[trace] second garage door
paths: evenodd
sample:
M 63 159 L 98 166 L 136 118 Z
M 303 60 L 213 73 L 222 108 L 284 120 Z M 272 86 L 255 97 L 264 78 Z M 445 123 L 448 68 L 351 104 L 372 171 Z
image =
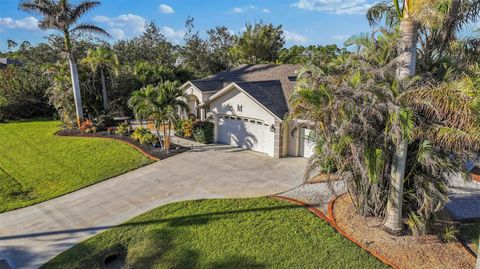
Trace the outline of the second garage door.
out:
M 274 137 L 273 132 L 270 132 L 269 127 L 262 120 L 251 119 L 229 116 L 219 116 L 217 139 L 217 142 L 266 153 L 273 156 L 273 139 Z

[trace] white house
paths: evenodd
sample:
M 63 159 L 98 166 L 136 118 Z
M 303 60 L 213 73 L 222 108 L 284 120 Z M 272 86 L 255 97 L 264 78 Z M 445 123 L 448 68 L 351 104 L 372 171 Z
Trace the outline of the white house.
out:
M 273 157 L 296 156 L 309 157 L 312 153 L 312 143 L 309 138 L 310 130 L 293 122 L 285 123 L 284 119 L 289 111 L 288 99 L 293 90 L 300 65 L 285 65 L 259 64 L 257 65 L 242 65 L 226 71 L 218 73 L 203 79 L 190 81 L 181 86 L 185 93 L 192 114 L 201 120 L 211 119 L 215 125 L 215 142 L 232 145 L 265 153 Z

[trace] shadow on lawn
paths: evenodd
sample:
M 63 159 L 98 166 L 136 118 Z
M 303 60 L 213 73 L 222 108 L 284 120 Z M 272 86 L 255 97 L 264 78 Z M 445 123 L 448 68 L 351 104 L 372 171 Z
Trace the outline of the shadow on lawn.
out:
M 116 227 L 131 227 L 162 223 L 167 223 L 171 226 L 203 225 L 211 222 L 220 218 L 218 217 L 234 214 L 253 212 L 261 212 L 295 208 L 302 207 L 297 205 L 287 205 L 283 206 L 278 206 L 247 209 L 214 212 L 177 217 L 142 221 L 132 221 L 121 224 L 117 226 L 101 226 L 64 230 L 52 231 L 6 236 L 0 237 L 0 241 L 33 237 L 39 237 L 52 235 L 77 233 L 84 232 L 95 232 Z
M 88 241 L 76 246 L 70 250 L 57 257 L 49 263 L 41 268 L 106 268 L 110 269 L 131 268 L 155 268 L 159 266 L 163 268 L 181 269 L 190 268 L 223 269 L 221 268 L 254 268 L 259 269 L 266 268 L 266 265 L 257 262 L 254 258 L 240 255 L 231 255 L 210 261 L 200 260 L 208 258 L 199 251 L 191 248 L 182 241 L 175 242 L 175 237 L 182 233 L 190 233 L 185 229 L 175 230 L 170 227 L 165 227 L 146 231 L 138 237 L 123 236 L 115 231 L 110 232 L 108 235 L 109 240 L 98 239 L 97 244 L 92 244 Z

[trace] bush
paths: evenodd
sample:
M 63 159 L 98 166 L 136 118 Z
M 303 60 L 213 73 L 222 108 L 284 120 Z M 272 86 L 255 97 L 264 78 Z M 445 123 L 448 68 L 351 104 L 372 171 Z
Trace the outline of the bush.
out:
M 115 135 L 116 134 L 120 136 L 124 136 L 128 134 L 130 130 L 130 127 L 128 123 L 126 122 L 124 122 L 122 123 L 116 127 L 115 131 Z
M 114 119 L 113 116 L 106 114 L 105 114 L 98 116 L 95 120 L 95 124 L 99 130 L 105 130 L 109 127 L 115 126 L 115 124 L 116 124 Z
M 97 129 L 97 128 L 93 123 L 92 121 L 87 119 L 81 124 L 80 129 L 81 133 L 95 133 Z
M 141 127 L 136 129 L 135 130 L 130 137 L 132 139 L 139 142 L 141 144 L 146 144 L 144 143 L 150 144 L 154 144 L 158 141 L 157 140 L 156 136 L 152 134 L 149 130 L 149 129 Z
M 179 120 L 175 122 L 174 125 L 176 135 L 180 136 L 184 136 L 184 132 L 182 128 L 183 122 L 182 120 Z
M 182 121 L 182 125 L 183 135 L 186 137 L 192 137 L 193 131 L 193 121 L 190 119 Z
M 194 139 L 198 142 L 206 144 L 212 143 L 213 141 L 214 124 L 213 123 L 208 121 L 203 121 L 205 122 L 195 122 L 193 125 L 193 133 Z

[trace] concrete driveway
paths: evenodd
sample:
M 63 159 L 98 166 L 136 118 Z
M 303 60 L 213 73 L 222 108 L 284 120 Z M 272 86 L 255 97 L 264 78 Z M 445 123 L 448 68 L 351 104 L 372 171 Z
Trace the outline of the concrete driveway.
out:
M 302 183 L 302 177 L 306 162 L 305 158 L 290 158 L 276 159 L 250 151 L 219 145 L 201 147 L 150 165 L 61 197 L 22 209 L 0 214 L 0 268 L 2 259 L 7 260 L 13 268 L 36 268 L 66 249 L 104 230 L 121 223 L 135 216 L 161 205 L 182 200 L 211 198 L 250 197 L 275 194 L 292 188 Z

